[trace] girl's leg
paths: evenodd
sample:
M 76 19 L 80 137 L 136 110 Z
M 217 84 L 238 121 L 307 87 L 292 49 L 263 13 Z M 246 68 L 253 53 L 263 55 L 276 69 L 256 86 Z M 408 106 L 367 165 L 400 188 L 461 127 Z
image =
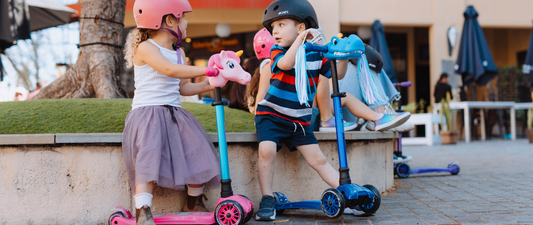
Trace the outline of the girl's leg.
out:
M 329 185 L 334 188 L 337 188 L 339 185 L 339 174 L 328 162 L 326 158 L 319 148 L 318 144 L 313 144 L 309 145 L 297 146 L 298 151 L 302 154 L 305 159 L 310 166 L 317 171 L 321 178 Z
M 259 178 L 261 190 L 263 196 L 268 195 L 272 195 L 273 193 L 272 188 L 274 172 L 274 162 L 277 151 L 277 147 L 275 142 L 269 141 L 263 141 L 259 143 L 259 149 L 258 156 L 259 154 L 258 164 L 258 168 Z
M 347 107 L 350 112 L 355 116 L 361 118 L 372 121 L 374 121 L 378 119 L 379 113 L 378 113 L 373 110 L 350 93 L 346 93 L 346 97 L 345 98 L 341 98 L 341 104 L 343 107 Z M 331 109 L 333 109 L 333 101 L 331 101 L 331 106 L 330 104 Z M 331 110 L 331 113 L 335 111 Z
M 150 209 L 152 202 L 153 195 L 152 195 L 155 184 L 152 182 L 147 182 L 149 183 L 138 184 L 134 187 L 136 188 L 134 199 L 135 199 L 136 215 L 137 225 L 141 224 L 144 225 L 155 225 Z
M 319 81 L 317 86 L 317 90 L 316 97 L 317 107 L 319 108 L 321 121 L 326 121 L 330 119 L 333 115 L 331 110 L 333 109 L 331 101 L 329 85 L 329 79 L 323 76 L 319 76 Z
M 187 191 L 187 200 L 186 204 L 183 208 L 182 211 L 186 212 L 190 212 L 194 211 L 199 212 L 209 212 L 209 211 L 205 206 L 203 202 L 203 199 L 207 200 L 207 197 L 203 193 L 204 185 L 202 184 L 188 184 Z

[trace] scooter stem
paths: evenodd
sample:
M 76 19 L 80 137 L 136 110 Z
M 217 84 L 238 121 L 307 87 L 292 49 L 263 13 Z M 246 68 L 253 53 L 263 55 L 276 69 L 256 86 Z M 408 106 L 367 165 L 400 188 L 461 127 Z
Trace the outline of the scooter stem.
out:
M 345 93 L 339 93 L 338 77 L 336 65 L 336 60 L 330 60 L 331 66 L 332 76 L 333 92 L 331 96 L 333 100 L 334 105 L 334 109 L 336 129 L 337 144 L 338 148 L 339 162 L 340 167 L 339 169 L 340 175 L 340 179 L 339 181 L 340 185 L 351 184 L 351 181 L 349 173 L 349 169 L 347 163 L 346 149 L 343 119 L 341 109 L 342 111 L 341 98 L 346 97 Z
M 215 106 L 216 111 L 217 133 L 218 137 L 219 153 L 221 172 L 221 197 L 225 198 L 233 195 L 233 193 L 231 185 L 231 181 L 229 173 L 229 165 L 227 147 L 226 135 L 224 111 L 224 105 L 228 105 L 226 101 L 222 101 L 221 96 L 221 88 L 216 86 L 215 91 L 215 96 L 216 100 L 212 104 L 212 106 Z

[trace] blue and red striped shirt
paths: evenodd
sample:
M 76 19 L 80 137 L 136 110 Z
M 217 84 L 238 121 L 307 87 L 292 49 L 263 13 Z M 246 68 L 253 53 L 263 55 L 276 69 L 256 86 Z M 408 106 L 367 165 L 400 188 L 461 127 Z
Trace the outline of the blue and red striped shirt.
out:
M 308 94 L 309 98 L 308 103 L 309 107 L 304 104 L 300 104 L 298 98 L 295 85 L 295 68 L 287 71 L 281 70 L 277 65 L 279 59 L 285 55 L 288 49 L 275 45 L 271 48 L 271 71 L 272 75 L 270 81 L 270 87 L 264 99 L 257 104 L 256 115 L 272 115 L 280 117 L 286 120 L 308 126 L 310 123 L 312 112 L 311 106 L 315 96 L 316 90 L 316 86 L 318 83 L 320 73 L 329 79 L 331 76 L 330 66 L 330 61 L 325 58 L 321 52 L 306 52 L 307 75 L 309 79 L 308 86 Z

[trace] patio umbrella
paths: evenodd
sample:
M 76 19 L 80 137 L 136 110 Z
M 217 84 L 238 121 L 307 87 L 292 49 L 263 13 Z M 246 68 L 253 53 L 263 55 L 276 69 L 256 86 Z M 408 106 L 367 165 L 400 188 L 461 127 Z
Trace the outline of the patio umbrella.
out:
M 523 67 L 523 73 L 526 74 L 530 74 L 531 76 L 531 80 L 530 78 L 531 83 L 531 87 L 533 87 L 533 28 L 530 35 L 530 38 L 528 50 L 526 54 L 526 58 L 525 63 Z
M 387 43 L 384 32 L 384 26 L 377 19 L 373 24 L 371 28 L 372 32 L 370 40 L 369 45 L 375 49 L 381 54 L 383 62 L 383 68 L 390 79 L 393 83 L 397 82 L 397 76 L 393 66 L 391 57 Z
M 29 7 L 30 17 L 30 23 L 31 31 L 35 31 L 47 28 L 52 27 L 69 23 L 72 15 L 77 13 L 76 11 L 64 5 L 48 0 L 25 0 L 25 1 Z
M 0 0 L 0 54 L 3 54 L 6 49 L 15 44 L 18 39 L 29 39 L 31 31 L 35 31 L 68 23 L 70 21 L 71 15 L 76 13 L 76 11 L 68 7 L 49 0 Z M 0 81 L 3 80 L 3 69 L 1 59 L 0 60 Z
M 468 6 L 464 14 L 465 20 L 462 33 L 458 57 L 454 68 L 456 73 L 462 75 L 463 85 L 466 86 L 470 86 L 475 82 L 481 85 L 485 85 L 493 78 L 497 75 L 498 71 L 492 57 L 483 32 L 477 20 L 478 14 L 473 6 Z

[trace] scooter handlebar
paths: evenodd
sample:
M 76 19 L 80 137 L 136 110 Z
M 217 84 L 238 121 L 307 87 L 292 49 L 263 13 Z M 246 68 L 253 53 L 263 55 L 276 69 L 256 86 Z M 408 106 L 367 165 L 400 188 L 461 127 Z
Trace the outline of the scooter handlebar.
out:
M 327 53 L 328 51 L 328 50 L 327 46 L 322 45 L 318 45 L 307 42 L 305 44 L 305 49 L 308 51 L 313 51 Z
M 396 83 L 392 84 L 396 87 L 408 87 L 412 86 L 412 85 L 411 81 L 404 81 L 406 82 Z

